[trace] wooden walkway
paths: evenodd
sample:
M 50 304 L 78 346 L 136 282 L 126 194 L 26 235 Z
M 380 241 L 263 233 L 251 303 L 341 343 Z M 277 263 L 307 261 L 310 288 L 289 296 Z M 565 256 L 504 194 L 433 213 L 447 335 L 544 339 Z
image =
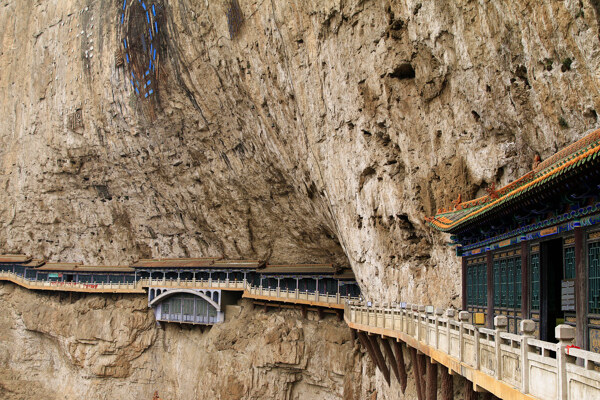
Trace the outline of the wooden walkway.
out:
M 273 289 L 258 287 L 254 287 L 248 282 L 244 280 L 189 280 L 167 279 L 142 279 L 134 283 L 90 283 L 58 282 L 31 280 L 10 272 L 0 272 L 0 280 L 9 281 L 31 290 L 41 290 L 75 292 L 96 293 L 134 293 L 145 294 L 148 288 L 158 288 L 170 290 L 179 289 L 202 289 L 211 290 L 242 291 L 244 298 L 274 302 L 289 303 L 342 310 L 346 301 L 351 300 L 358 300 L 355 298 L 343 297 L 338 294 L 334 295 L 321 294 L 313 292 L 282 289 Z

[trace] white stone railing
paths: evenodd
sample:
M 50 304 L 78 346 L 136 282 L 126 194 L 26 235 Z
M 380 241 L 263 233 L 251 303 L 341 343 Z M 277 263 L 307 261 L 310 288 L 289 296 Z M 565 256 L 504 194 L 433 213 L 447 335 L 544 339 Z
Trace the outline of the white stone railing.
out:
M 247 285 L 247 280 L 224 280 L 202 279 L 185 280 L 177 279 L 151 279 L 145 278 L 138 281 L 142 287 L 176 288 L 208 288 L 215 289 L 213 288 L 236 290 L 244 290 Z
M 454 319 L 454 310 L 449 310 L 445 313 L 440 309 L 426 311 L 424 306 L 369 307 L 362 303 L 352 301 L 345 305 L 345 319 L 352 327 L 401 339 L 411 345 L 426 346 L 437 351 L 428 352 L 433 359 L 440 352 L 445 355 L 436 360 L 450 368 L 447 355 L 461 366 L 460 374 L 463 367 L 478 371 L 490 378 L 478 381 L 478 385 L 499 396 L 498 386 L 495 381 L 500 381 L 509 387 L 535 398 L 553 400 L 557 399 L 566 400 L 600 399 L 600 354 L 579 349 L 572 346 L 575 331 L 573 327 L 566 325 L 557 325 L 555 334 L 560 343 L 549 343 L 533 338 L 535 323 L 530 320 L 520 321 L 521 335 L 506 333 L 507 317 L 497 316 L 494 320 L 496 329 L 481 328 L 468 323 L 468 312 L 460 312 L 458 321 Z
M 9 280 L 31 289 L 61 290 L 68 291 L 97 291 L 101 292 L 124 291 L 132 291 L 143 292 L 142 287 L 135 283 L 86 283 L 68 282 L 30 279 L 14 273 L 6 271 L 2 271 L 0 274 L 0 279 Z
M 261 286 L 255 287 L 250 284 L 249 283 L 246 289 L 246 293 L 251 296 L 265 296 L 282 301 L 295 302 L 295 301 L 302 302 L 328 304 L 342 306 L 349 301 L 357 301 L 358 298 L 347 296 L 343 296 L 339 293 L 333 295 L 331 294 L 323 294 L 316 291 L 312 292 L 296 290 L 264 288 Z

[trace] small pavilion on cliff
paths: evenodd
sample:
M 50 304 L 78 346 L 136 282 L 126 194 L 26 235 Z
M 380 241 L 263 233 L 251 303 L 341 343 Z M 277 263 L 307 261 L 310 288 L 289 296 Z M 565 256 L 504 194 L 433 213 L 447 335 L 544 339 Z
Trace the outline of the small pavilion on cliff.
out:
M 576 344 L 581 347 L 600 353 L 600 156 L 600 130 L 596 130 L 542 162 L 536 161 L 532 171 L 513 182 L 497 190 L 493 186 L 486 196 L 464 202 L 457 200 L 449 210 L 439 210 L 435 216 L 427 219 L 429 224 L 437 230 L 452 234 L 452 240 L 458 245 L 457 252 L 462 258 L 462 308 L 473 313 L 475 321 L 492 327 L 494 315 L 508 316 L 511 331 L 516 333 L 521 319 L 533 319 L 537 326 L 537 335 L 541 340 L 554 341 L 554 327 L 564 322 L 576 327 Z

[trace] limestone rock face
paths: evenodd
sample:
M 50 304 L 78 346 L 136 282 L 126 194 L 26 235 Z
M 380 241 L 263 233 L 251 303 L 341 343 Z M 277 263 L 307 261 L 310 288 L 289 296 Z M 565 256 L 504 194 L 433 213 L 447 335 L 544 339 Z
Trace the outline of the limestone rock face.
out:
M 421 2 L 357 1 L 280 2 L 238 1 L 245 21 L 232 39 L 227 19 L 228 1 L 154 0 L 160 16 L 159 69 L 152 101 L 134 94 L 123 54 L 120 1 L 65 0 L 58 3 L 5 1 L 0 12 L 0 127 L 0 222 L 0 247 L 3 251 L 24 252 L 67 261 L 125 263 L 139 257 L 220 255 L 233 258 L 259 258 L 274 262 L 332 262 L 352 265 L 366 294 L 374 299 L 423 301 L 444 307 L 458 298 L 457 260 L 445 237 L 426 228 L 422 219 L 460 195 L 468 199 L 493 182 L 502 184 L 528 171 L 536 152 L 544 158 L 597 125 L 600 12 L 594 1 Z
M 111 296 L 42 294 L 25 290 L 10 284 L 0 284 L 0 398 L 8 400 L 29 398 L 58 399 L 151 399 L 155 389 L 165 399 L 363 399 L 374 391 L 372 365 L 351 339 L 350 329 L 332 316 L 323 320 L 303 319 L 297 311 L 268 312 L 253 310 L 249 302 L 243 302 L 237 313 L 228 314 L 226 322 L 203 331 L 199 328 L 172 324 L 157 326 L 143 296 L 117 295 Z

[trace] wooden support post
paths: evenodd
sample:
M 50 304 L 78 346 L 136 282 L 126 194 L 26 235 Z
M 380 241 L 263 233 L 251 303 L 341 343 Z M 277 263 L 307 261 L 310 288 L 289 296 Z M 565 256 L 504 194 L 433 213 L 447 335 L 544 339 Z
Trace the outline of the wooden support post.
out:
M 583 230 L 581 226 L 575 226 L 574 230 L 575 248 L 575 300 L 576 322 L 576 345 L 583 349 L 587 348 L 587 296 L 587 275 L 585 267 L 584 240 Z
M 431 360 L 427 363 L 426 372 L 426 400 L 437 400 L 437 376 L 438 364 Z
M 394 354 L 390 345 L 387 339 L 381 337 L 380 340 L 385 352 L 386 352 L 388 358 L 392 368 L 391 368 L 398 381 L 399 382 L 400 382 L 400 378 L 398 368 Z
M 369 335 L 368 338 L 370 342 L 376 357 L 379 361 L 380 365 L 380 369 L 384 376 L 384 377 L 389 386 L 390 384 L 390 373 L 389 369 L 381 352 L 377 339 L 377 337 L 373 335 Z
M 267 313 L 268 311 L 268 306 L 266 302 L 264 305 L 264 312 Z
M 422 376 L 420 372 L 419 361 L 418 362 L 419 357 L 418 357 L 416 349 L 412 348 L 409 348 L 415 380 L 416 391 L 418 400 L 424 400 L 424 394 L 422 391 L 422 383 L 421 385 Z
M 343 321 L 343 310 L 336 310 L 336 312 L 338 319 L 340 322 Z
M 306 306 L 303 305 L 301 308 L 301 313 L 303 318 L 306 319 L 307 317 L 307 310 Z
M 453 400 L 454 396 L 453 389 L 453 379 L 449 372 L 447 368 L 442 367 L 441 371 L 442 385 L 441 391 L 442 395 L 442 400 Z
M 486 260 L 487 282 L 487 300 L 486 321 L 486 325 L 488 329 L 493 329 L 494 310 L 494 289 L 493 264 L 492 251 L 488 250 L 486 253 Z
M 407 376 L 405 362 L 404 360 L 402 344 L 396 340 L 392 339 L 394 344 L 396 353 L 396 361 L 397 367 L 399 374 L 399 380 L 402 392 L 404 394 L 407 384 Z
M 318 319 L 321 320 L 323 319 L 324 315 L 323 311 L 319 306 L 317 309 Z
M 467 400 L 478 400 L 478 394 L 474 391 L 472 382 L 465 378 L 464 381 L 464 386 L 465 384 L 464 391 L 465 394 L 464 399 Z

